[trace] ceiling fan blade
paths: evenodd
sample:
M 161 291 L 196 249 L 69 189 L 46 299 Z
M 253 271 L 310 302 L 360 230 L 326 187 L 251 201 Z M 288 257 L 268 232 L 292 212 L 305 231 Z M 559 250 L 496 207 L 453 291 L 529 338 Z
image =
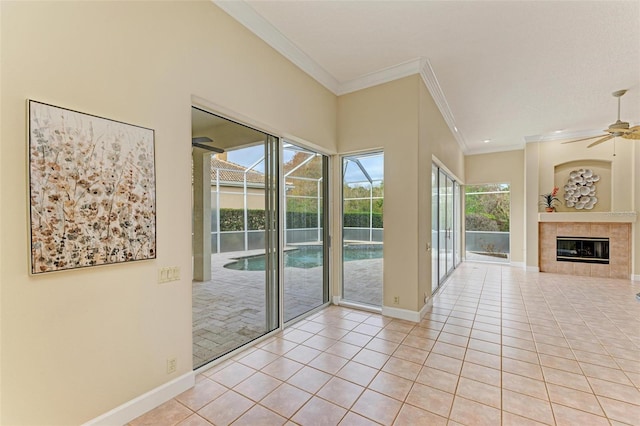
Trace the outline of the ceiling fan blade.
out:
M 640 132 L 631 132 L 633 133 L 628 133 L 621 136 L 622 138 L 627 139 L 636 140 L 640 140 Z
M 579 142 L 596 138 L 599 138 L 604 136 L 606 135 L 599 135 L 595 136 L 584 138 L 573 140 L 563 142 L 560 144 L 565 144 Z
M 588 145 L 587 148 L 590 148 L 597 145 L 607 141 L 615 137 L 614 135 L 609 135 L 607 136 L 602 138 Z

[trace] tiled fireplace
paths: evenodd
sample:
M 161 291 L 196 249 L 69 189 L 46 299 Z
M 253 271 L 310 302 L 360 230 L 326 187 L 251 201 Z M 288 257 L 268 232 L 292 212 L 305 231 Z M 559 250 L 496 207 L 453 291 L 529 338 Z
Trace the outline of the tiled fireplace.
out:
M 539 265 L 540 271 L 575 275 L 629 279 L 631 271 L 631 223 L 609 222 L 588 222 L 584 221 L 576 222 L 561 222 L 561 216 L 550 217 L 549 215 L 561 215 L 557 213 L 549 213 L 543 217 L 542 213 L 539 223 Z M 600 247 L 596 249 L 602 252 L 603 241 L 607 241 L 607 248 L 608 262 L 592 260 L 588 249 L 583 247 Z M 558 256 L 559 251 L 565 254 L 573 254 L 574 250 L 577 253 L 583 252 L 583 256 L 579 256 L 569 261 L 563 256 Z M 565 240 L 573 240 L 588 242 L 579 244 L 570 250 L 567 250 Z M 594 246 L 589 241 L 598 243 Z

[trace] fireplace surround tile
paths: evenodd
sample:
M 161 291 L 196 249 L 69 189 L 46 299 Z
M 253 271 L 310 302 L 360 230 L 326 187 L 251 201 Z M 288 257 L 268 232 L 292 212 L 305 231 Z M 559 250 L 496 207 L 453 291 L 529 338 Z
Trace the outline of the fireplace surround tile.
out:
M 580 276 L 588 276 L 606 278 L 619 278 L 626 279 L 630 278 L 631 264 L 631 223 L 577 222 L 539 222 L 539 264 L 541 272 L 547 272 Z M 610 265 L 570 262 L 556 262 L 556 236 L 579 237 L 593 237 L 610 238 Z

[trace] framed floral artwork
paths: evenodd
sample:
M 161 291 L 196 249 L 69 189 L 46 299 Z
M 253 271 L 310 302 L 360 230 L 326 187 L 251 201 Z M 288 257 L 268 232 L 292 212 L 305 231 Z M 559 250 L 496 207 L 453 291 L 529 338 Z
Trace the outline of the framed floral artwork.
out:
M 31 273 L 35 274 L 86 267 L 156 258 L 156 226 L 154 130 L 50 105 L 28 99 L 28 141 Z

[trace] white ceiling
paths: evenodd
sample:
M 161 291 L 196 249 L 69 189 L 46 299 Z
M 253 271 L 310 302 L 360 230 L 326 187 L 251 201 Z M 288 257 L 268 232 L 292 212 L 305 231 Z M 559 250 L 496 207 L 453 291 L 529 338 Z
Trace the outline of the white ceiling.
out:
M 598 134 L 617 119 L 617 102 L 610 94 L 619 89 L 630 90 L 622 99 L 621 119 L 637 125 L 640 121 L 640 1 L 264 1 L 214 1 L 216 4 L 336 94 L 342 94 L 420 71 L 450 128 L 466 154 L 521 149 L 526 141 L 550 140 Z

